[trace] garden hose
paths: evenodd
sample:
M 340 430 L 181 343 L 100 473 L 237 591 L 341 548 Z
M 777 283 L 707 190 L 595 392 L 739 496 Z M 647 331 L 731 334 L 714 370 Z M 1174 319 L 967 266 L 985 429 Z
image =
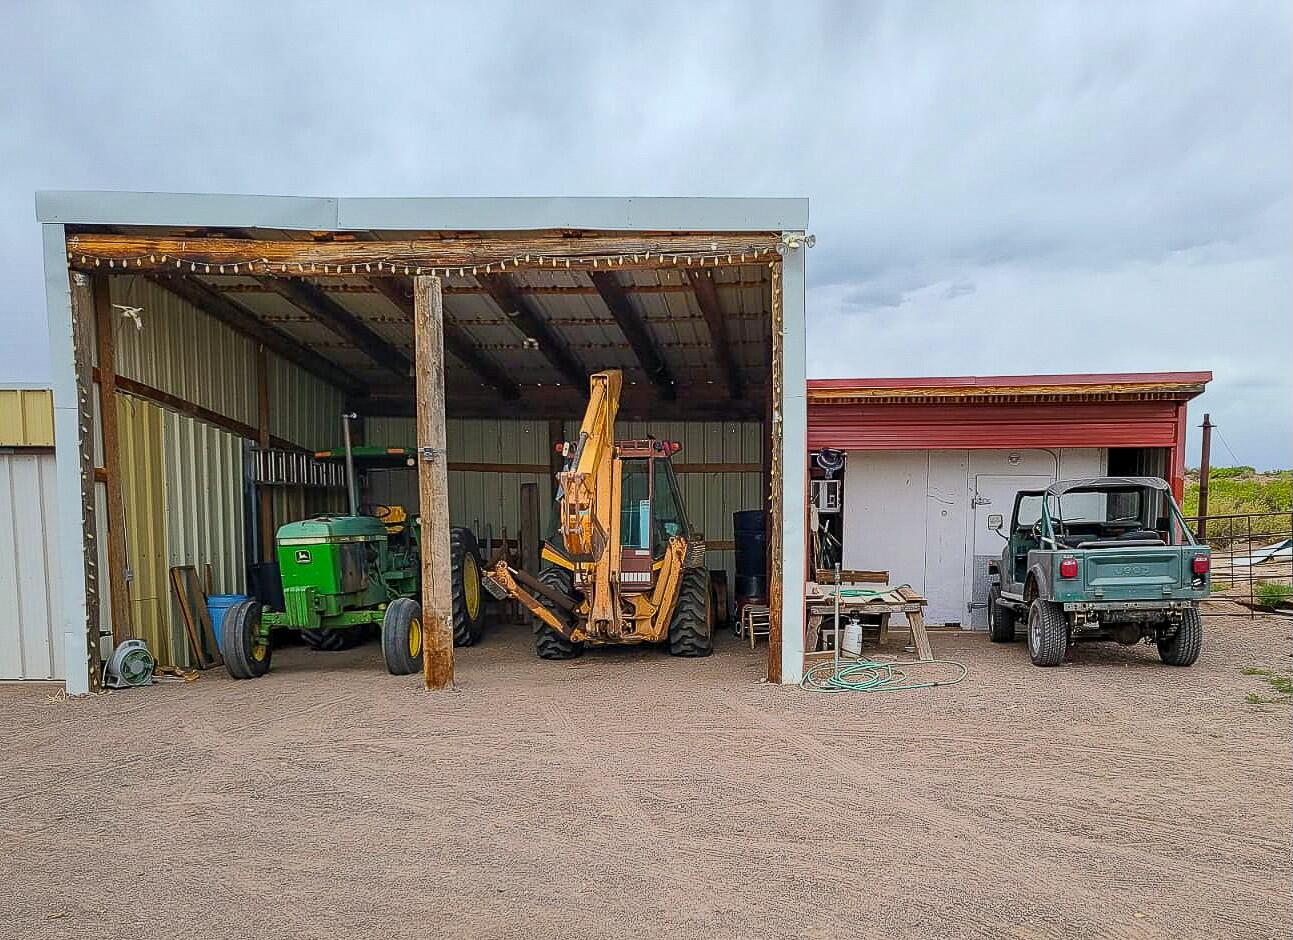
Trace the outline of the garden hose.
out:
M 908 662 L 865 660 L 827 661 L 814 664 L 806 671 L 800 684 L 805 690 L 826 693 L 857 692 L 893 692 L 954 685 L 965 679 L 969 669 L 962 663 L 949 660 L 931 660 Z M 922 667 L 939 667 L 952 673 L 946 678 L 919 679 L 908 672 Z

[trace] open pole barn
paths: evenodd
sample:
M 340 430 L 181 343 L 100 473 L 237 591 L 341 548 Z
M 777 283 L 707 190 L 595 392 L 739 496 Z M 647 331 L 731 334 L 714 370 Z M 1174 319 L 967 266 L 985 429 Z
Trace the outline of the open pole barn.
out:
M 36 195 L 43 240 L 55 418 L 59 613 L 67 691 L 80 694 L 100 686 L 103 657 L 124 638 L 144 637 L 161 661 L 183 665 L 185 649 L 166 575 L 176 565 L 210 566 L 209 591 L 244 591 L 249 565 L 271 556 L 275 526 L 311 513 L 345 508 L 334 476 L 319 473 L 312 455 L 340 445 L 342 414 L 355 413 L 357 443 L 417 448 L 423 527 L 445 539 L 451 522 L 500 539 L 520 533 L 535 498 L 551 506 L 553 450 L 584 412 L 590 372 L 616 367 L 624 373 L 623 436 L 650 435 L 683 443 L 676 465 L 690 516 L 704 532 L 715 568 L 731 567 L 734 511 L 761 509 L 768 513 L 770 636 L 767 677 L 775 682 L 797 683 L 802 670 L 807 440 L 805 326 L 806 199 L 628 198 L 319 198 L 44 191 Z M 428 612 L 428 688 L 452 682 L 453 650 L 435 643 L 435 582 L 445 573 L 424 567 L 423 603 Z M 440 564 L 434 545 L 422 564 Z

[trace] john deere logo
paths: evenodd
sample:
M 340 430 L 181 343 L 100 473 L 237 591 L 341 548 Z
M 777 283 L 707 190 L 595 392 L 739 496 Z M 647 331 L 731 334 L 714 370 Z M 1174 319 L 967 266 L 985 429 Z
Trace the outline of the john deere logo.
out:
M 311 559 L 310 552 L 307 550 L 298 550 L 295 555 L 296 561 L 299 564 L 309 564 Z

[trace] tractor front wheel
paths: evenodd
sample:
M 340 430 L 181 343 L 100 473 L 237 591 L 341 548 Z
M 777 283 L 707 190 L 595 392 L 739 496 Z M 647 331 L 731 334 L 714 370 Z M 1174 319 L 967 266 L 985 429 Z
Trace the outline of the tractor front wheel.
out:
M 220 649 L 228 672 L 234 679 L 246 679 L 260 677 L 268 671 L 271 662 L 272 650 L 267 637 L 261 636 L 261 604 L 253 600 L 247 600 L 236 603 L 227 609 L 221 623 L 220 636 Z
M 485 602 L 481 573 L 483 566 L 477 542 L 472 532 L 465 528 L 450 528 L 450 546 L 453 638 L 455 646 L 469 646 L 479 642 L 483 634 L 485 623 Z
M 392 675 L 407 675 L 415 672 L 421 667 L 424 641 L 420 603 L 410 598 L 398 598 L 389 604 L 383 617 L 382 630 L 382 643 L 383 657 L 388 670 Z
M 668 632 L 669 651 L 671 655 L 683 657 L 702 657 L 710 655 L 713 649 L 713 611 L 709 581 L 709 572 L 703 568 L 688 568 L 683 571 L 677 600 L 670 622 Z
M 584 644 L 572 641 L 535 616 L 536 653 L 540 658 L 551 660 L 572 659 L 582 655 Z M 556 565 L 545 565 L 540 569 L 538 580 L 546 586 L 568 597 L 573 593 L 573 582 L 571 572 Z M 547 609 L 560 617 L 565 616 L 565 612 L 560 610 L 557 605 L 543 595 L 539 595 L 538 600 Z

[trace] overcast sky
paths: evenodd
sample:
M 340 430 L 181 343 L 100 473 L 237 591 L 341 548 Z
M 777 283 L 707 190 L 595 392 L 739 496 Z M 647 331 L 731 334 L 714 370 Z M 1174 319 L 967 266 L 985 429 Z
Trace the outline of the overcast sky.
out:
M 6 3 L 0 60 L 0 383 L 49 381 L 35 189 L 56 188 L 334 195 L 807 195 L 817 242 L 808 259 L 809 374 L 814 377 L 1211 369 L 1216 380 L 1192 413 L 1192 425 L 1209 409 L 1223 436 L 1213 459 L 1267 467 L 1291 465 L 1293 290 L 1291 282 L 1290 17 L 1288 1 L 1228 3 L 708 3 L 371 3 Z

